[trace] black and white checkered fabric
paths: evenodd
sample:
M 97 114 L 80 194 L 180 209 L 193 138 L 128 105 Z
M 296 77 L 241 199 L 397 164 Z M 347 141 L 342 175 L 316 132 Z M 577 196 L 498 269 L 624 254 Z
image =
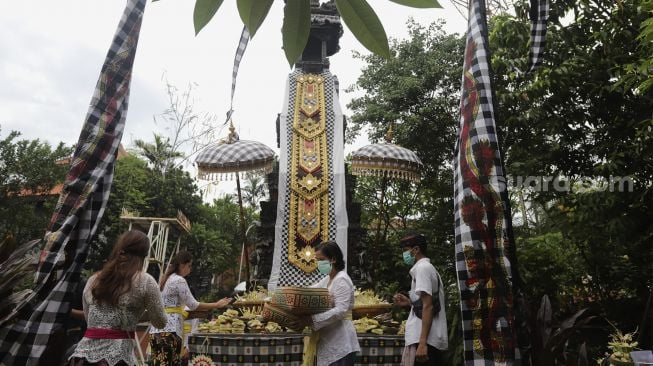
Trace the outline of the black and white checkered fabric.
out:
M 502 163 L 496 130 L 491 83 L 490 57 L 487 38 L 487 24 L 484 0 L 471 0 L 461 95 L 459 136 L 454 157 L 454 197 L 456 266 L 461 302 L 465 366 L 514 365 L 518 364 L 519 355 L 516 349 L 516 340 L 512 294 L 513 286 L 511 279 L 515 272 L 511 250 L 507 247 L 513 243 L 509 200 L 507 195 L 505 174 Z M 499 336 L 509 342 L 503 344 L 495 341 Z
M 531 21 L 531 42 L 529 64 L 527 72 L 530 73 L 539 67 L 542 63 L 544 55 L 546 40 L 546 31 L 549 14 L 549 0 L 530 0 L 530 12 L 529 16 Z
M 236 50 L 232 72 L 232 78 L 231 95 L 230 108 L 227 114 L 225 124 L 229 122 L 233 113 L 233 102 L 236 86 L 237 77 L 240 63 L 242 59 L 248 44 L 250 38 L 250 34 L 244 25 L 241 35 L 238 46 Z
M 420 159 L 413 151 L 391 143 L 378 143 L 376 144 L 372 144 L 362 147 L 351 154 L 352 161 L 353 160 L 364 162 L 377 163 L 381 165 L 388 164 L 388 166 L 404 165 L 420 169 L 423 165 Z
M 281 229 L 281 263 L 279 273 L 279 280 L 276 286 L 309 286 L 319 281 L 323 276 L 316 272 L 310 273 L 306 273 L 293 265 L 288 260 L 288 229 L 290 206 L 290 196 L 291 178 L 289 174 L 286 177 L 285 192 L 278 193 L 286 197 L 283 211 L 284 219 L 284 224 Z M 334 83 L 335 77 L 329 71 L 325 71 L 321 74 L 324 79 L 326 115 L 326 127 L 327 141 L 331 142 L 334 138 L 334 132 L 335 116 L 333 107 L 334 99 Z M 330 178 L 328 190 L 329 213 L 328 232 L 329 237 L 325 240 L 335 240 L 337 228 L 335 214 L 335 204 L 334 181 Z M 293 111 L 295 106 L 297 79 L 302 75 L 301 71 L 296 70 L 289 75 L 288 110 Z M 286 156 L 291 158 L 292 154 L 291 148 L 292 142 L 293 122 L 292 118 L 286 118 L 286 126 L 281 126 L 282 133 L 286 133 L 288 143 L 286 147 Z M 333 156 L 333 144 L 329 143 L 327 147 L 327 152 L 328 156 Z M 329 175 L 333 178 L 333 167 L 330 161 L 329 166 Z
M 379 143 L 365 146 L 357 150 L 351 154 L 351 164 L 352 174 L 357 175 L 380 175 L 399 178 L 418 179 L 423 165 L 420 159 L 413 151 L 391 143 Z
M 381 160 L 393 160 L 405 162 L 419 166 L 423 165 L 421 161 L 414 152 L 410 150 L 391 143 L 379 143 L 365 146 L 352 153 L 352 158 L 360 159 Z
M 203 355 L 209 358 L 217 365 L 242 366 L 302 366 L 303 346 L 303 340 L 304 336 L 300 333 L 283 333 L 266 335 L 262 334 L 246 334 L 219 334 L 193 335 L 189 336 L 189 343 L 188 347 L 191 360 L 197 356 Z M 209 363 L 199 363 L 204 366 Z
M 212 145 L 203 150 L 196 158 L 196 162 L 200 170 L 206 172 L 222 173 L 239 172 L 260 168 L 271 163 L 274 159 L 275 154 L 273 150 L 260 142 L 244 140 L 239 140 L 232 143 L 224 143 Z
M 59 357 L 66 350 L 54 348 L 53 344 L 61 340 L 64 323 L 67 319 L 73 294 L 80 279 L 80 274 L 87 255 L 88 243 L 95 233 L 104 212 L 110 193 L 117 151 L 123 132 L 128 104 L 131 75 L 146 0 L 128 0 L 126 7 L 103 66 L 64 186 L 51 220 L 49 230 L 45 237 L 46 244 L 41 256 L 41 262 L 37 271 L 35 290 L 28 300 L 19 306 L 12 321 L 0 330 L 0 365 L 31 365 L 56 364 L 56 360 L 48 357 Z M 46 353 L 49 360 L 44 359 Z

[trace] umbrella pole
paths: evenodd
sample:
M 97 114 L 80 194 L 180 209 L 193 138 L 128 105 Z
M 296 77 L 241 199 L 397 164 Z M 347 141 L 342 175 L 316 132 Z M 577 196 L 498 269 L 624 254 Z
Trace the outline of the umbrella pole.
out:
M 382 221 L 385 221 L 385 197 L 387 186 L 387 177 L 384 175 L 381 182 L 381 192 L 379 210 L 379 214 L 377 226 L 376 231 L 376 242 L 373 249 L 372 258 L 372 269 L 371 267 L 373 277 L 371 278 L 375 278 L 376 272 L 376 260 L 375 260 L 378 256 L 378 252 L 381 241 L 381 229 Z M 383 241 L 385 242 L 385 236 Z
M 239 173 L 237 171 L 236 176 L 237 191 L 240 216 L 240 226 L 242 238 L 242 242 L 243 248 L 241 254 L 244 253 L 245 260 L 246 266 L 246 282 L 249 283 L 250 275 L 249 255 L 247 246 L 246 241 L 246 236 L 244 210 L 242 200 L 240 181 L 239 177 Z

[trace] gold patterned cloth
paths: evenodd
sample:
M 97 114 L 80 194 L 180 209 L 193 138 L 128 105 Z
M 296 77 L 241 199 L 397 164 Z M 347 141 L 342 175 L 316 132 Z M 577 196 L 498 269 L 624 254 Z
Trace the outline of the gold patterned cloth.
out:
M 273 263 L 268 289 L 272 290 L 284 286 L 309 286 L 320 280 L 322 276 L 317 271 L 317 262 L 315 258 L 315 247 L 323 241 L 336 241 L 346 256 L 347 250 L 347 230 L 348 222 L 346 209 L 344 147 L 344 125 L 335 87 L 336 77 L 327 71 L 320 74 L 305 74 L 299 69 L 289 75 L 287 101 L 279 118 L 279 139 L 280 147 L 277 220 L 275 227 L 275 247 Z

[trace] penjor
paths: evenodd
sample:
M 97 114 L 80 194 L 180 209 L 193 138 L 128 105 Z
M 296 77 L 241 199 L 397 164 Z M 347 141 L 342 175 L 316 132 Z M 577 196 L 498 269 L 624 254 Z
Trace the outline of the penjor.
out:
M 299 61 L 295 65 L 294 71 L 287 77 L 286 98 L 280 118 L 279 140 L 280 150 L 277 217 L 275 227 L 273 264 L 268 287 L 273 290 L 280 286 L 305 286 L 313 284 L 321 278 L 316 269 L 315 248 L 319 243 L 330 240 L 337 242 L 345 255 L 347 251 L 347 227 L 348 223 L 345 200 L 344 135 L 343 117 L 338 100 L 338 82 L 336 76 L 330 73 L 328 57 L 340 50 L 338 43 L 343 31 L 339 16 L 333 1 L 320 5 L 318 1 L 311 1 L 311 28 L 308 42 Z

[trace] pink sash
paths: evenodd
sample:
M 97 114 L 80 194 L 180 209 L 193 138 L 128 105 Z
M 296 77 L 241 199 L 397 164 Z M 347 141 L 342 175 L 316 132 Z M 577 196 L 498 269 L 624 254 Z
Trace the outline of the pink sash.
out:
M 135 332 L 131 331 L 117 330 L 112 329 L 96 328 L 89 328 L 84 332 L 84 337 L 94 339 L 134 339 Z

